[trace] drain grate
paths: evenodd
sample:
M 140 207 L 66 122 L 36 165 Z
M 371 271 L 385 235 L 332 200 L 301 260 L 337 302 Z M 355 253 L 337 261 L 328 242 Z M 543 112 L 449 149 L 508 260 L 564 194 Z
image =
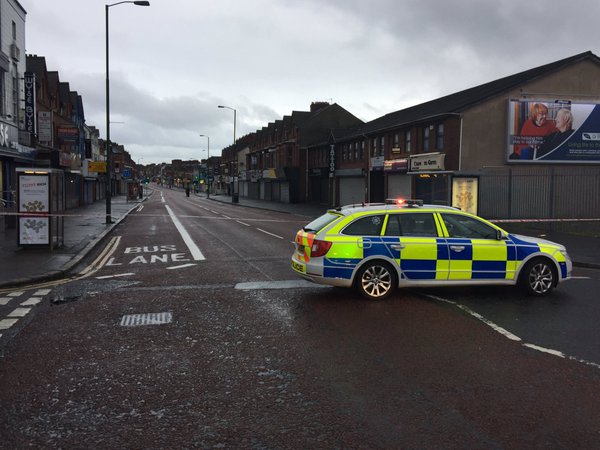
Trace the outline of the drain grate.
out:
M 134 326 L 157 325 L 166 324 L 172 322 L 172 312 L 163 312 L 161 313 L 152 313 L 140 314 L 126 315 L 122 317 L 120 324 L 122 326 L 132 327 Z

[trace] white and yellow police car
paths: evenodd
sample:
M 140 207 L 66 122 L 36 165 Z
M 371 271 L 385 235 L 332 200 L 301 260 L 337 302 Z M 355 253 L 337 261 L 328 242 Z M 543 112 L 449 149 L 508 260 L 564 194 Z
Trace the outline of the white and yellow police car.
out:
M 427 205 L 418 200 L 389 200 L 384 204 L 352 205 L 329 210 L 297 232 L 291 266 L 298 275 L 315 283 L 341 287 L 356 287 L 363 296 L 369 299 L 384 299 L 393 293 L 397 287 L 453 286 L 464 285 L 521 285 L 530 294 L 540 296 L 549 293 L 558 283 L 570 279 L 572 263 L 564 246 L 538 238 L 512 234 L 481 218 L 452 207 Z

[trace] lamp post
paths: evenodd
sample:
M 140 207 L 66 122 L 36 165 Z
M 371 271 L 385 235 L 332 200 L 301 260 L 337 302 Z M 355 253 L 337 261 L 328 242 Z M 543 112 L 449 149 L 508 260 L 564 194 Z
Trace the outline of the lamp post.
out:
M 111 212 L 111 177 L 110 173 L 111 163 L 110 121 L 109 78 L 109 9 L 110 7 L 126 3 L 131 3 L 138 6 L 150 6 L 149 1 L 122 1 L 105 5 L 105 28 L 106 50 L 106 176 L 107 180 L 106 191 L 106 224 L 112 223 Z
M 234 121 L 233 126 L 234 124 L 233 131 L 233 144 L 235 147 L 236 141 L 236 123 L 237 121 L 236 116 L 237 110 L 231 107 L 222 105 L 218 105 L 218 108 L 233 110 Z M 237 202 L 239 198 L 239 164 L 237 152 L 236 153 L 236 169 L 235 173 L 236 177 L 237 191 L 238 198 L 236 198 L 235 193 L 232 196 L 232 202 Z M 234 146 L 234 151 L 236 150 Z
M 208 138 L 207 139 L 207 159 L 206 163 L 207 173 L 207 198 L 209 198 L 210 194 L 210 181 L 209 168 L 210 148 L 210 137 L 206 135 L 202 134 L 199 135 L 199 136 Z

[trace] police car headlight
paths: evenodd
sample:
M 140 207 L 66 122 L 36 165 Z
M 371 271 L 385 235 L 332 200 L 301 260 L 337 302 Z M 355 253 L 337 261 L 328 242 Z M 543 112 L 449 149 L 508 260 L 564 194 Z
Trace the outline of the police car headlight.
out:
M 566 258 L 564 259 L 570 260 L 570 256 L 569 256 L 567 251 L 566 249 L 562 249 L 561 251 L 560 249 L 560 253 Z

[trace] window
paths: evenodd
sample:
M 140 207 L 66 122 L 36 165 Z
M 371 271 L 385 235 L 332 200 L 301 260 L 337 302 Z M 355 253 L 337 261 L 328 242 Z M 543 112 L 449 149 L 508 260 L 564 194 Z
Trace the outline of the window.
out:
M 449 234 L 449 237 L 454 238 L 483 239 L 496 239 L 497 235 L 496 229 L 488 225 L 477 219 L 459 214 L 447 214 L 441 214 Z
M 356 236 L 379 236 L 381 232 L 382 224 L 383 226 L 384 215 L 372 215 L 357 219 L 346 227 L 342 232 L 342 234 Z
M 19 115 L 18 112 L 19 93 L 18 74 L 18 69 L 16 64 L 14 64 L 12 79 L 12 119 L 15 123 L 18 122 Z
M 17 29 L 16 24 L 13 20 L 12 23 L 12 37 L 14 41 L 17 39 Z
M 408 130 L 405 135 L 405 151 L 408 153 L 412 152 L 411 151 L 411 132 L 412 131 Z
M 394 136 L 393 143 L 393 147 L 395 148 L 399 147 L 400 143 L 400 137 L 399 133 L 395 133 Z
M 385 138 L 383 135 L 380 139 L 380 143 L 379 156 L 383 156 L 384 155 L 385 147 Z
M 6 114 L 6 103 L 5 82 L 5 76 L 7 72 L 1 69 L 0 70 L 0 115 L 4 117 Z
M 440 150 L 443 149 L 444 139 L 444 124 L 438 124 L 436 134 L 436 149 Z
M 406 236 L 429 237 L 437 237 L 438 235 L 434 219 L 432 213 L 400 213 L 398 214 L 390 214 L 385 234 L 387 236 Z
M 428 149 L 429 151 L 429 141 L 430 133 L 429 126 L 427 126 L 423 128 L 423 150 L 427 151 Z
M 355 150 L 355 160 L 363 159 L 362 158 L 362 150 L 359 154 L 359 142 L 356 142 L 354 146 Z
M 377 138 L 373 138 L 372 143 L 373 147 L 372 149 L 371 156 L 373 157 L 377 156 Z
M 362 160 L 364 159 L 365 151 L 365 140 L 363 140 L 361 144 L 360 155 L 360 159 Z

